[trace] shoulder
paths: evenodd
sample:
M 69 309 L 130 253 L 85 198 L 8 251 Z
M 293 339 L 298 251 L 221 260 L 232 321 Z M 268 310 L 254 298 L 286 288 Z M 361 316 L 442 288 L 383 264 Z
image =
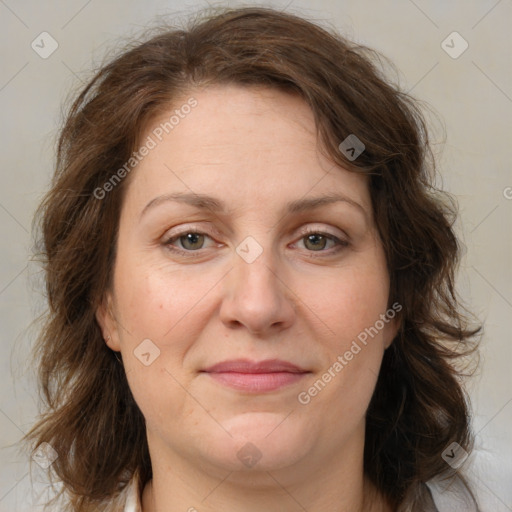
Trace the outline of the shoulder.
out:
M 471 495 L 463 481 L 460 477 L 457 476 L 450 479 L 434 479 L 415 488 L 410 490 L 403 503 L 398 507 L 397 512 L 478 512 L 479 510 L 474 503 Z M 422 503 L 419 509 L 417 503 Z
M 470 492 L 464 482 L 460 477 L 454 477 L 453 479 L 447 480 L 436 479 L 430 480 L 427 484 L 432 496 L 436 507 L 434 510 L 437 512 L 476 512 L 478 509 L 474 503 Z
M 112 501 L 111 505 L 108 510 L 114 512 L 142 512 L 141 495 L 141 485 L 139 477 L 137 473 L 135 473 L 127 485 Z

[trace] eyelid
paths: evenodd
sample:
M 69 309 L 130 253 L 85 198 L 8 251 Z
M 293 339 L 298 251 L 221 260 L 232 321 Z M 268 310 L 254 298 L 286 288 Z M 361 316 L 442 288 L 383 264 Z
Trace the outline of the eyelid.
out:
M 348 235 L 344 232 L 338 229 L 342 234 L 340 235 L 336 234 L 331 231 L 332 228 L 325 228 L 324 226 L 317 223 L 313 223 L 305 226 L 300 229 L 299 233 L 302 235 L 306 235 L 312 233 L 324 234 L 340 240 L 344 240 L 348 242 Z
M 193 224 L 187 224 L 183 225 L 180 225 L 179 231 L 173 234 L 171 232 L 173 228 L 166 231 L 164 238 L 168 239 L 177 237 L 190 232 L 196 232 L 199 234 L 204 234 L 210 236 L 216 236 L 220 237 L 224 234 L 212 225 L 209 226 L 208 230 L 204 230 L 204 228 Z M 321 224 L 317 223 L 310 223 L 300 228 L 299 233 L 301 235 L 306 235 L 312 233 L 321 233 L 340 239 L 340 237 L 347 238 L 348 242 L 348 236 L 344 231 L 338 230 L 343 234 L 341 235 L 335 234 Z
M 204 226 L 200 226 L 192 224 L 180 224 L 179 227 L 176 227 L 176 232 L 174 233 L 172 228 L 168 229 L 165 233 L 162 238 L 166 240 L 169 240 L 173 238 L 178 238 L 188 233 L 192 233 L 192 232 L 206 235 L 210 237 L 216 236 L 220 238 L 224 234 L 211 224 L 206 228 Z

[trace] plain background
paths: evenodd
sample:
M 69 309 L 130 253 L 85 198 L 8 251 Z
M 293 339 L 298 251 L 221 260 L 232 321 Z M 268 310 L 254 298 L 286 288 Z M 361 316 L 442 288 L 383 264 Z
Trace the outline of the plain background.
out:
M 480 369 L 468 386 L 473 406 L 477 448 L 466 463 L 477 486 L 483 511 L 501 512 L 512 511 L 512 379 L 511 375 L 512 351 L 510 320 L 512 316 L 512 175 L 511 171 L 512 99 L 511 47 L 512 4 L 510 0 L 450 1 L 402 0 L 288 1 L 265 3 L 335 27 L 351 39 L 371 46 L 390 58 L 398 68 L 402 88 L 427 103 L 440 115 L 446 132 L 446 143 L 439 124 L 434 125 L 433 136 L 443 187 L 457 197 L 461 213 L 456 227 L 465 247 L 458 280 L 460 292 L 469 306 L 485 324 Z M 33 423 L 38 411 L 34 372 L 26 363 L 35 332 L 30 324 L 45 305 L 37 290 L 41 280 L 34 263 L 28 262 L 31 249 L 31 222 L 36 205 L 49 184 L 54 158 L 54 144 L 60 123 L 63 102 L 103 60 L 105 53 L 161 15 L 184 14 L 209 5 L 203 2 L 112 0 L 79 0 L 56 2 L 0 0 L 0 92 L 1 130 L 0 243 L 2 259 L 0 274 L 1 327 L 0 332 L 0 512 L 35 511 L 39 493 L 46 491 L 36 467 L 31 476 L 27 457 L 13 446 Z M 58 42 L 58 49 L 45 60 L 33 50 L 30 44 L 46 31 Z M 455 30 L 470 46 L 457 59 L 449 55 L 440 44 Z M 463 40 L 451 35 L 452 54 L 462 48 Z M 240 2 L 225 2 L 221 5 L 239 6 Z

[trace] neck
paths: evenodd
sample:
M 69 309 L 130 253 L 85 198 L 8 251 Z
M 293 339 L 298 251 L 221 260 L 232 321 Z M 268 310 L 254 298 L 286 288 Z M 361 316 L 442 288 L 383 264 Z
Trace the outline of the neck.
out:
M 357 511 L 358 512 L 393 512 L 393 509 L 385 499 L 372 484 L 368 483 L 366 484 L 364 493 L 358 501 L 362 504 L 356 508 L 358 509 L 351 509 L 351 512 Z M 172 509 L 164 506 L 157 508 L 156 504 L 156 500 L 153 487 L 153 482 L 151 479 L 144 489 L 142 501 L 142 512 L 171 512 L 178 509 Z M 198 512 L 198 510 L 194 507 L 186 508 L 187 512 Z M 339 509 L 339 511 L 350 510 L 345 507 L 344 509 Z M 239 511 L 241 507 L 237 506 L 235 510 Z M 207 509 L 201 506 L 201 510 L 207 510 Z M 258 507 L 262 505 L 259 503 Z M 223 510 L 227 510 L 225 507 Z
M 172 461 L 161 465 L 162 458 L 152 456 L 153 478 L 144 488 L 142 499 L 142 512 L 216 512 L 220 510 L 242 512 L 280 512 L 284 510 L 306 510 L 310 512 L 329 510 L 340 512 L 392 512 L 391 508 L 385 501 L 373 484 L 364 477 L 362 455 L 364 445 L 352 439 L 342 451 L 343 457 L 339 454 L 323 455 L 316 460 L 300 461 L 292 466 L 283 469 L 232 471 L 210 467 L 206 464 L 191 465 L 192 457 L 172 457 Z

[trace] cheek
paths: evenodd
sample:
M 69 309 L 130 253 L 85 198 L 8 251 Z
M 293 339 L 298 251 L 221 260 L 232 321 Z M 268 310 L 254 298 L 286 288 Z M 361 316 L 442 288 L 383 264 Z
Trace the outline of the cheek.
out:
M 201 300 L 212 286 L 207 278 L 191 282 L 185 272 L 171 271 L 149 264 L 143 267 L 133 261 L 120 261 L 117 270 L 116 306 L 121 324 L 119 328 L 123 360 L 130 389 L 148 424 L 155 425 L 169 425 L 169 415 L 175 418 L 189 416 L 191 407 L 185 391 L 188 387 L 193 376 L 189 374 L 183 363 L 187 353 L 201 334 L 206 316 L 205 305 Z
M 333 417 L 349 417 L 356 421 L 363 416 L 374 390 L 383 354 L 385 330 L 391 328 L 391 323 L 385 323 L 383 328 L 376 329 L 375 325 L 382 328 L 381 315 L 386 313 L 389 288 L 389 283 L 384 260 L 373 257 L 368 260 L 361 260 L 356 264 L 340 267 L 336 273 L 316 287 L 303 287 L 302 294 L 309 290 L 309 300 L 305 301 L 313 313 L 311 317 L 318 326 L 315 339 L 325 353 L 324 367 L 317 374 L 303 396 L 304 402 L 311 398 L 312 406 L 331 411 Z
M 170 268 L 148 262 L 147 264 L 137 264 L 133 261 L 119 261 L 117 277 L 117 305 L 120 315 L 123 319 L 132 338 L 153 338 L 160 343 L 165 339 L 175 337 L 170 334 L 180 328 L 183 321 L 190 326 L 189 316 L 201 309 L 200 304 L 215 281 L 207 275 L 193 277 L 182 269 Z
M 362 332 L 375 324 L 381 314 L 386 313 L 389 289 L 389 283 L 386 268 L 379 262 L 373 262 L 369 264 L 356 264 L 339 268 L 335 272 L 331 272 L 329 277 L 321 281 L 316 287 L 306 280 L 300 285 L 300 290 L 297 294 L 309 308 L 313 315 L 317 317 L 322 329 L 326 334 L 326 339 L 331 339 L 340 349 L 357 337 Z
M 178 408 L 183 390 L 183 386 L 187 387 L 193 378 L 193 368 L 188 369 L 185 363 L 188 353 L 194 350 L 195 342 L 199 340 L 212 313 L 208 295 L 219 281 L 220 275 L 205 272 L 199 276 L 185 271 L 150 263 L 142 264 L 143 259 L 129 259 L 118 261 L 117 273 L 116 306 L 120 320 L 120 337 L 124 363 L 135 398 L 138 393 L 144 394 L 144 403 L 153 403 L 163 396 L 162 389 L 165 388 L 165 395 L 172 394 L 176 399 Z M 146 367 L 143 363 L 151 361 L 150 365 Z M 149 352 L 149 356 L 142 357 Z

